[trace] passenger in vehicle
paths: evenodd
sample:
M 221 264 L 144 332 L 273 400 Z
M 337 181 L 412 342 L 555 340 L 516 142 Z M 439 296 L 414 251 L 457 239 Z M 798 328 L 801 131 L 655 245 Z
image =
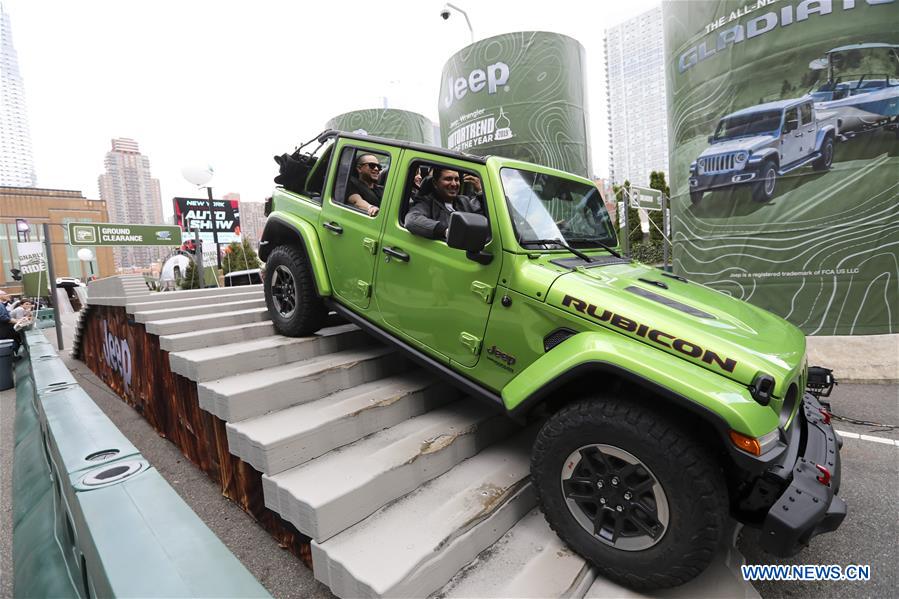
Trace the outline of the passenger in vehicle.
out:
M 357 158 L 355 166 L 355 175 L 350 176 L 347 187 L 347 204 L 356 207 L 372 217 L 378 214 L 383 192 L 383 187 L 377 184 L 381 170 L 381 165 L 377 157 L 371 154 L 363 154 Z
M 418 195 L 405 218 L 405 227 L 414 234 L 432 239 L 445 240 L 452 212 L 458 211 L 484 214 L 483 205 L 482 186 L 479 178 L 467 173 L 461 181 L 459 170 L 437 166 L 432 169 L 433 191 Z M 462 182 L 470 184 L 477 193 L 473 196 L 459 195 Z M 422 186 L 426 189 L 432 187 L 423 182 Z

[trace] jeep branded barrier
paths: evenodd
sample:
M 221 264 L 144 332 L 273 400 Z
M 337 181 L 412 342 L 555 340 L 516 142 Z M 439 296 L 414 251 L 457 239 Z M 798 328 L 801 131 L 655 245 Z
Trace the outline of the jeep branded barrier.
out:
M 677 272 L 779 314 L 811 335 L 878 334 L 899 331 L 897 276 L 899 265 L 899 42 L 899 4 L 891 0 L 762 0 L 670 2 L 664 3 L 671 152 L 672 224 L 674 236 L 674 267 Z
M 417 113 L 403 110 L 384 108 L 386 109 L 370 109 L 351 111 L 331 118 L 326 124 L 327 128 L 368 135 L 377 136 L 431 145 L 435 144 L 433 123 L 427 118 Z
M 16 407 L 12 489 L 14 587 L 16 597 L 75 597 L 200 596 L 265 597 L 268 593 L 205 525 L 152 466 L 103 413 L 79 385 L 40 331 L 27 331 L 23 354 L 16 366 Z
M 591 161 L 587 137 L 588 132 L 585 79 L 585 50 L 579 42 L 567 36 L 545 32 L 517 32 L 484 39 L 466 47 L 449 59 L 443 70 L 438 105 L 443 146 L 449 149 L 480 155 L 493 154 L 533 162 L 587 176 L 591 175 Z

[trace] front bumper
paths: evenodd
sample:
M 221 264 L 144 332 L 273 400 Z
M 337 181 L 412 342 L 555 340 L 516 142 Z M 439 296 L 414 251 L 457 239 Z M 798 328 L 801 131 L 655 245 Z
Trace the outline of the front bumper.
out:
M 707 174 L 699 174 L 691 172 L 689 179 L 690 192 L 700 192 L 729 187 L 754 182 L 758 177 L 758 170 L 750 164 L 740 170 L 735 170 L 723 173 Z
M 846 503 L 837 495 L 840 483 L 840 450 L 842 442 L 829 422 L 829 417 L 821 413 L 823 407 L 813 395 L 805 393 L 802 406 L 796 415 L 796 420 L 790 428 L 790 438 L 784 462 L 766 472 L 767 476 L 790 482 L 768 511 L 763 524 L 761 542 L 762 548 L 768 552 L 781 557 L 791 556 L 808 544 L 811 538 L 819 534 L 836 530 L 845 518 L 847 509 Z M 828 484 L 822 484 L 821 479 L 827 478 L 818 466 L 825 468 L 831 474 Z

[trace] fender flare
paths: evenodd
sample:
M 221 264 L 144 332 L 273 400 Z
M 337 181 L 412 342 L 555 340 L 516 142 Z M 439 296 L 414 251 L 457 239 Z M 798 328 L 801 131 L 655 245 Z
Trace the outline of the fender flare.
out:
M 276 246 L 288 243 L 301 243 L 304 248 L 312 270 L 318 295 L 322 297 L 332 296 L 332 289 L 325 261 L 316 229 L 313 225 L 304 220 L 286 212 L 275 211 L 268 216 L 260 243 L 259 258 L 265 261 Z
M 760 164 L 769 158 L 773 158 L 779 167 L 779 155 L 777 149 L 768 147 L 758 152 L 759 153 L 753 152 L 748 160 L 753 164 Z
M 836 138 L 836 129 L 833 125 L 828 125 L 823 127 L 818 130 L 816 138 L 815 147 L 815 151 L 821 151 L 824 142 L 828 136 Z
M 746 386 L 682 359 L 659 351 L 645 344 L 618 334 L 592 331 L 580 333 L 569 338 L 536 360 L 502 389 L 502 401 L 512 417 L 522 418 L 551 394 L 568 383 L 582 377 L 612 375 L 629 381 L 676 407 L 689 412 L 711 425 L 735 462 L 744 469 L 758 471 L 768 465 L 782 453 L 784 446 L 780 445 L 757 457 L 736 449 L 728 437 L 731 429 L 757 438 L 777 428 L 779 423 L 777 413 L 753 401 Z

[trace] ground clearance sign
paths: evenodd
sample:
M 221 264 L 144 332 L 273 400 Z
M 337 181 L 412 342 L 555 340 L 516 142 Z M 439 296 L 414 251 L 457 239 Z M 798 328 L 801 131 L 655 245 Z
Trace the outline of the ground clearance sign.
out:
M 156 225 L 141 225 L 110 223 L 77 223 L 71 222 L 67 224 L 69 244 L 76 246 L 177 246 L 181 245 L 181 231 L 178 226 Z
M 484 39 L 466 47 L 449 59 L 443 69 L 438 106 L 443 147 L 476 155 L 492 154 L 533 162 L 587 176 L 591 174 L 590 156 L 587 141 L 587 122 L 584 75 L 584 50 L 580 43 L 569 37 L 549 32 L 517 32 Z
M 664 2 L 669 118 L 671 206 L 675 271 L 729 294 L 775 312 L 812 335 L 879 334 L 899 331 L 899 115 L 899 3 L 892 0 L 791 0 L 715 1 Z

